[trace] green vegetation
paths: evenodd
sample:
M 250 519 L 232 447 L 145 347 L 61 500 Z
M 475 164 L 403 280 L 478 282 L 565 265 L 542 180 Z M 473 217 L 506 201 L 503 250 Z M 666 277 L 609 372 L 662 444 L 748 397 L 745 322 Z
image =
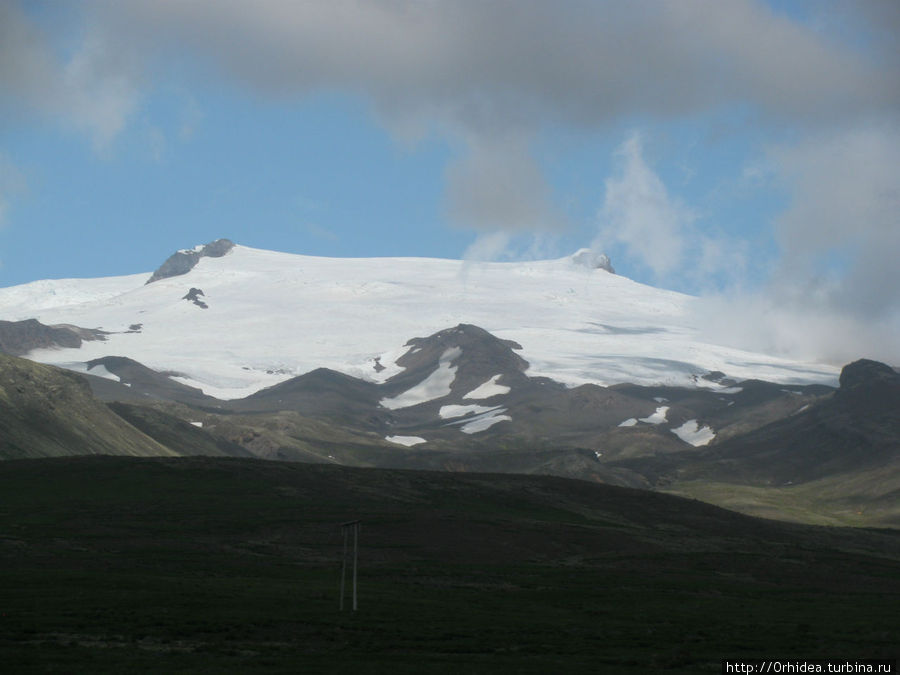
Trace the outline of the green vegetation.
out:
M 758 520 L 673 496 L 548 477 L 375 470 L 223 458 L 159 458 L 85 457 L 0 462 L 0 660 L 8 672 L 104 673 L 109 672 L 484 672 L 715 673 L 724 657 L 894 657 L 899 642 L 896 609 L 900 595 L 900 533 L 819 528 Z M 340 522 L 361 517 L 360 612 L 337 612 L 341 547 Z
M 707 480 L 676 481 L 665 488 L 668 493 L 698 499 L 730 509 L 757 516 L 812 524 L 857 527 L 885 527 L 900 528 L 900 495 L 897 487 L 900 482 L 900 464 L 896 462 L 888 466 L 846 473 L 796 485 L 770 486 L 745 485 Z

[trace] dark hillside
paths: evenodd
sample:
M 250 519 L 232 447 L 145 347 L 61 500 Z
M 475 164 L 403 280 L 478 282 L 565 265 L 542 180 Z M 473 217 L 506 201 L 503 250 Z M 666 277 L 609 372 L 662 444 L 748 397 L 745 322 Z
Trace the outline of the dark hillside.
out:
M 797 484 L 847 472 L 887 465 L 900 459 L 900 376 L 889 367 L 873 361 L 861 360 L 848 365 L 842 371 L 840 389 L 817 405 L 711 448 L 700 455 L 708 466 L 692 469 L 711 476 L 772 485 Z
M 660 489 L 697 498 L 750 514 L 814 523 L 900 528 L 900 376 L 892 368 L 873 361 L 859 360 L 843 368 L 839 389 L 810 403 L 790 415 L 709 446 L 664 456 L 640 458 L 613 463 L 617 468 L 636 472 Z
M 900 539 L 896 532 L 816 528 L 760 520 L 673 496 L 549 477 L 378 470 L 239 459 L 86 457 L 0 463 L 0 595 L 5 599 L 0 624 L 0 659 L 11 672 L 487 672 L 717 673 L 722 657 L 893 657 L 898 638 L 895 609 L 900 598 Z M 340 522 L 360 518 L 359 613 L 337 612 L 341 547 Z
M 117 416 L 102 403 L 94 398 L 85 379 L 71 372 L 0 353 L 0 459 L 93 454 L 136 455 L 142 456 L 175 454 Z

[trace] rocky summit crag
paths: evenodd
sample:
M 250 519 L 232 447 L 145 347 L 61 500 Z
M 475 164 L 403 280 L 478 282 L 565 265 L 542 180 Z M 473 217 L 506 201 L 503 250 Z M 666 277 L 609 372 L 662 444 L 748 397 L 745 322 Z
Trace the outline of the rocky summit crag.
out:
M 201 258 L 208 257 L 215 258 L 224 256 L 233 249 L 234 243 L 227 239 L 221 238 L 207 244 L 186 250 L 180 250 L 173 254 L 156 270 L 146 282 L 148 284 L 163 279 L 186 274 L 195 267 Z

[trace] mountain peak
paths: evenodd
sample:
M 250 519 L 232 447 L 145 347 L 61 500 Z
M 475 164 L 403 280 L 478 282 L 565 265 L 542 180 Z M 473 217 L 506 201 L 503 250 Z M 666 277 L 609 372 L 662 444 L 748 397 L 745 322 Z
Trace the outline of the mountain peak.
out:
M 608 256 L 606 254 L 598 252 L 588 248 L 581 248 L 570 256 L 570 260 L 576 265 L 586 267 L 590 269 L 602 269 L 614 275 L 615 271 Z
M 900 382 L 900 374 L 885 364 L 877 361 L 866 359 L 861 359 L 845 366 L 842 370 L 839 381 L 841 390 L 855 389 L 860 386 L 867 386 L 877 383 Z
M 410 349 L 395 362 L 404 369 L 387 381 L 388 388 L 402 391 L 420 382 L 443 366 L 455 369 L 452 389 L 461 393 L 473 390 L 491 376 L 503 377 L 505 385 L 524 377 L 524 372 L 530 365 L 512 350 L 522 350 L 522 346 L 513 341 L 500 339 L 480 327 L 469 324 L 460 324 L 423 338 L 415 338 L 408 341 L 407 345 Z
M 186 249 L 180 250 L 171 255 L 152 275 L 146 284 L 166 278 L 186 274 L 204 257 L 222 257 L 231 251 L 235 245 L 230 239 L 221 238 L 204 245 L 199 245 L 192 249 Z

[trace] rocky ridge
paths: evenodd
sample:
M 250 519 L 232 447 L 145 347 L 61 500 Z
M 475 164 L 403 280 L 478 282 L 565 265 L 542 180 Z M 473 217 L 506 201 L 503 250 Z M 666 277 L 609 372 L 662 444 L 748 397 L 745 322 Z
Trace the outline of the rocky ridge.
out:
M 49 326 L 45 325 L 33 318 L 21 321 L 6 321 L 0 320 L 0 353 L 16 356 L 21 356 L 35 349 L 44 348 L 79 348 L 83 341 L 105 340 L 108 333 L 100 330 L 82 328 L 77 326 L 64 324 Z
M 228 239 L 221 238 L 207 244 L 190 249 L 178 251 L 170 256 L 151 276 L 145 284 L 149 284 L 162 279 L 186 274 L 195 267 L 201 258 L 208 257 L 216 258 L 224 256 L 234 248 L 235 244 Z

